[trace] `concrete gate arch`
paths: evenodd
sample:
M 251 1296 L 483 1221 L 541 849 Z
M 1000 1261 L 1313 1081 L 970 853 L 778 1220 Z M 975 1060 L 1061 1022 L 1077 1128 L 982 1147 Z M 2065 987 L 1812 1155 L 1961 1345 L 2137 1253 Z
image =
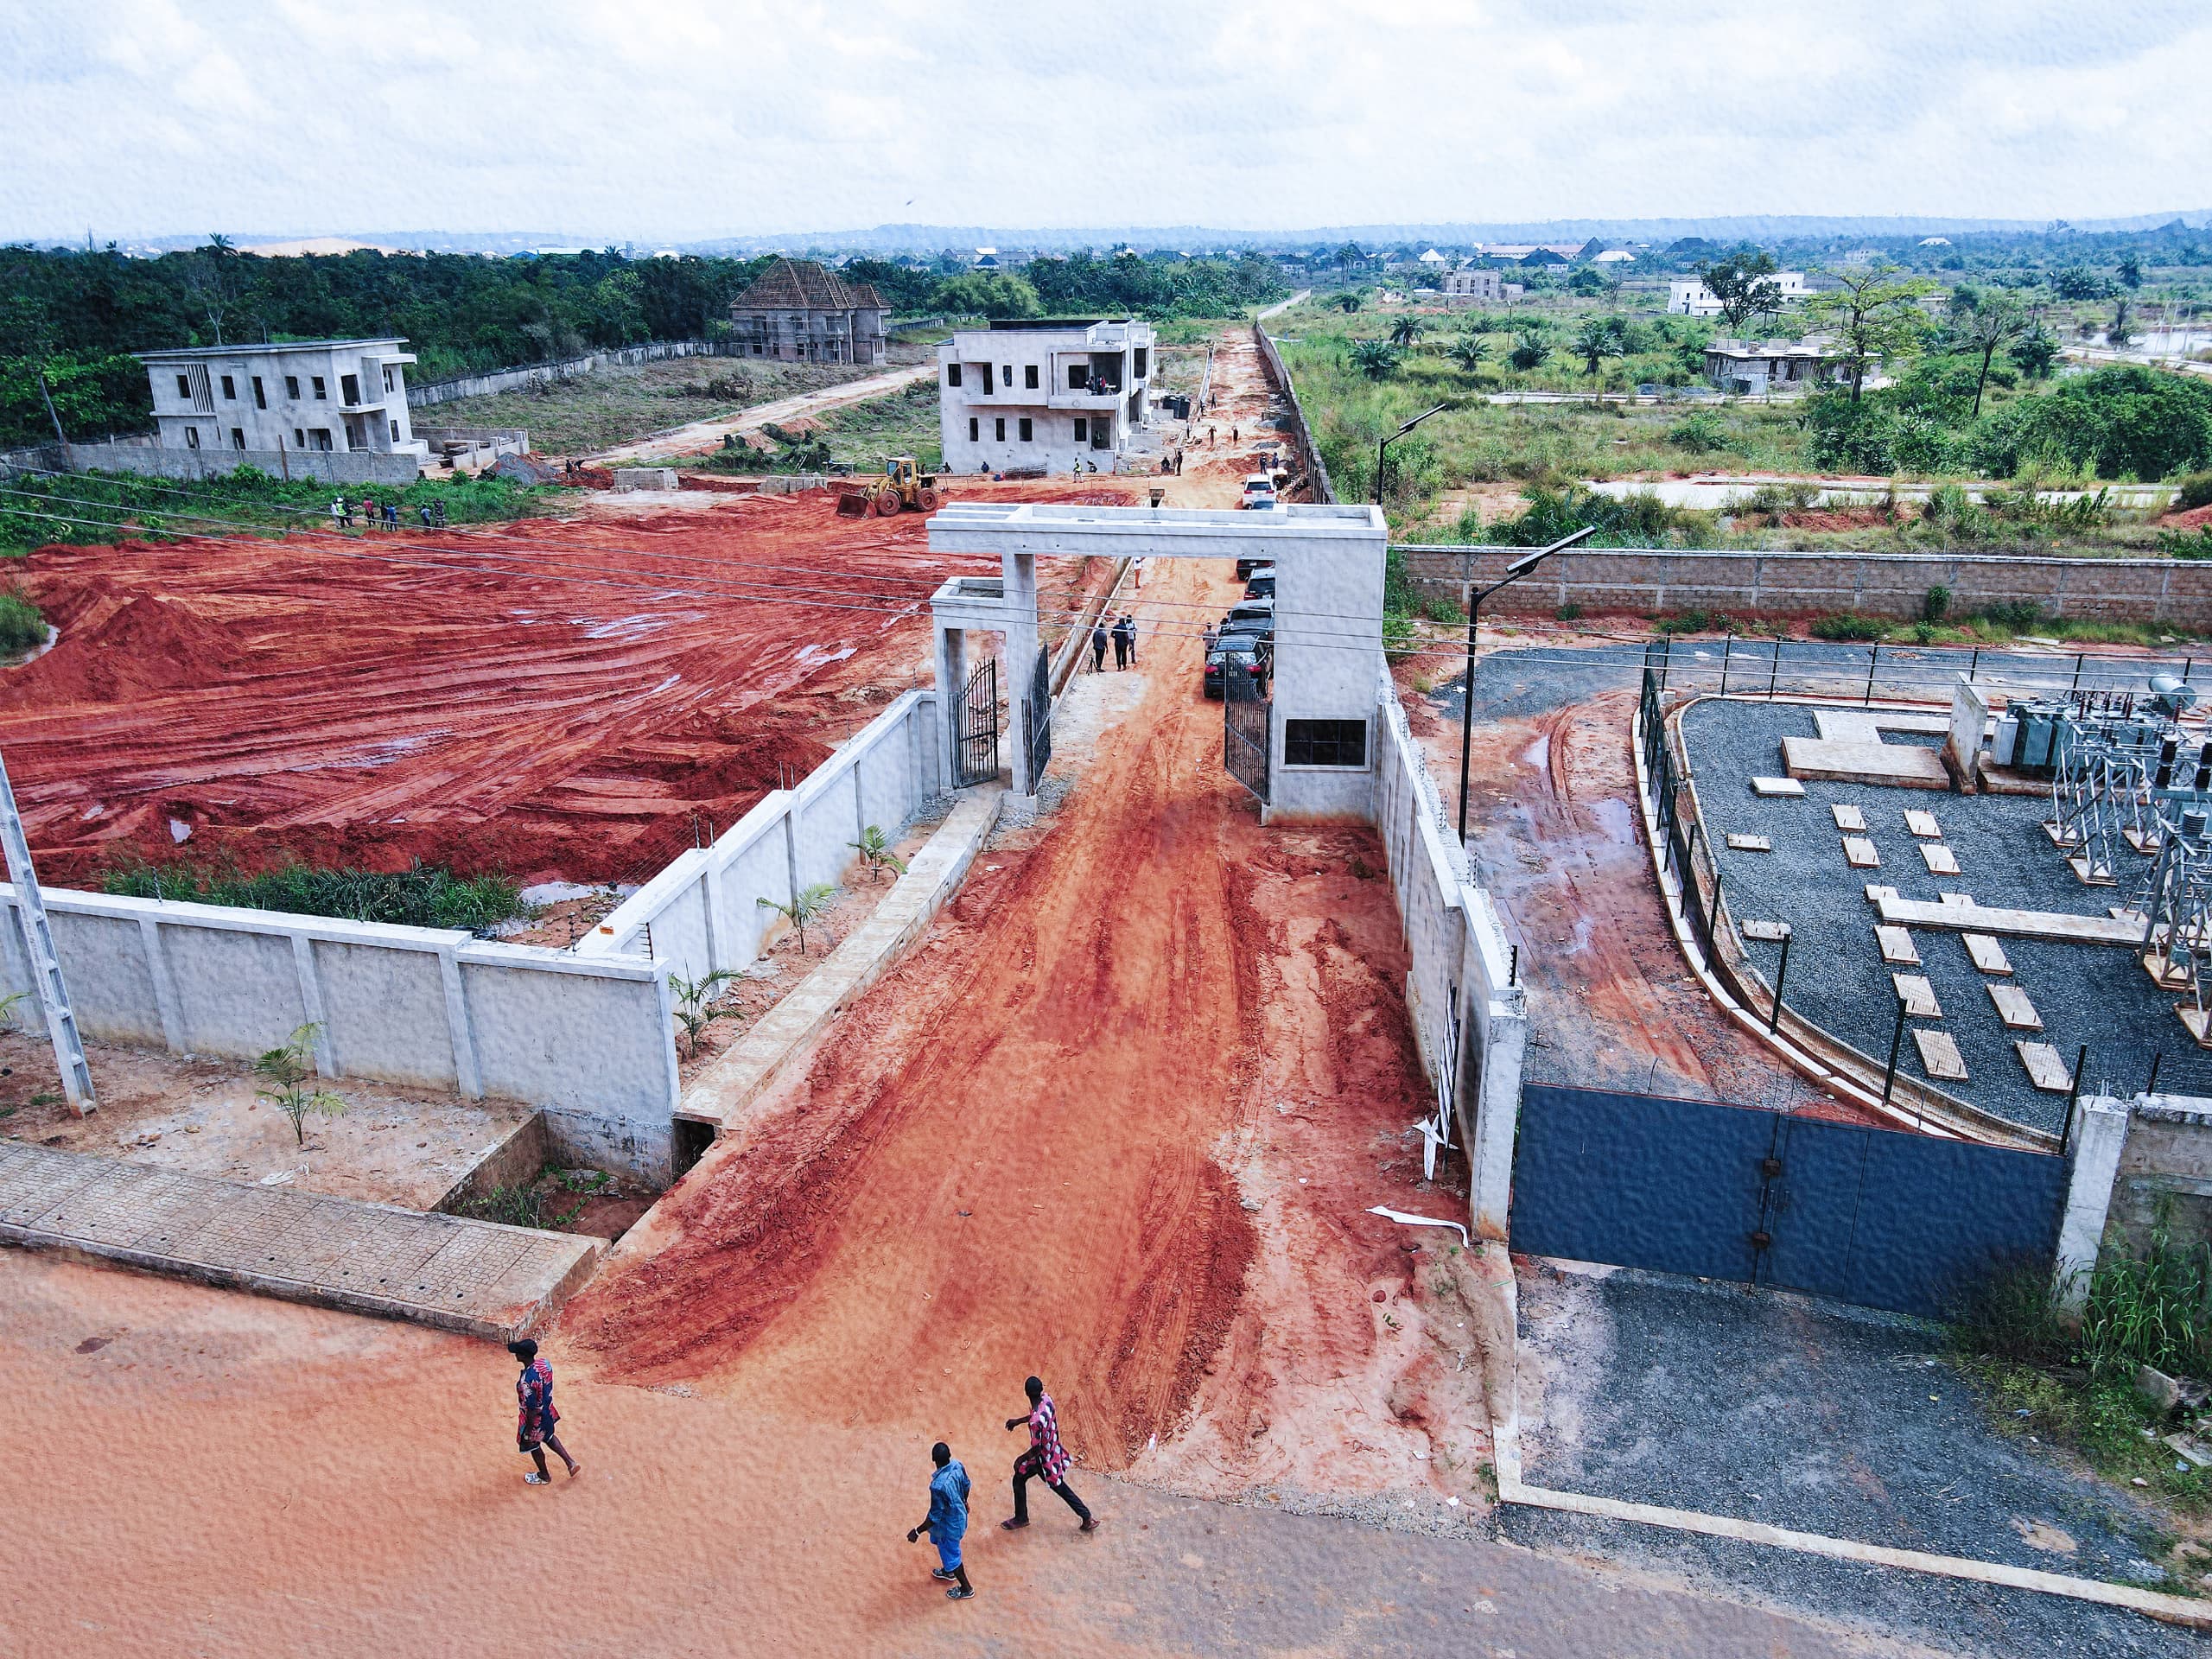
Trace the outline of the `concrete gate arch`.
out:
M 1274 785 L 1267 816 L 1372 817 L 1387 527 L 1379 506 L 1298 504 L 1254 512 L 1033 503 L 963 502 L 946 507 L 928 522 L 931 550 L 998 558 L 1000 578 L 955 577 L 932 594 L 934 658 L 944 775 L 952 776 L 953 709 L 967 671 L 965 632 L 991 632 L 1001 636 L 1001 682 L 1009 688 L 1011 773 L 1017 793 L 1027 785 L 1027 738 L 1018 709 L 1040 644 L 1035 564 L 1039 556 L 1259 559 L 1276 565 L 1274 700 L 1269 736 Z M 1357 720 L 1368 728 L 1364 764 L 1357 768 L 1283 766 L 1285 724 L 1305 720 Z M 1212 619 L 1193 613 L 1191 632 Z

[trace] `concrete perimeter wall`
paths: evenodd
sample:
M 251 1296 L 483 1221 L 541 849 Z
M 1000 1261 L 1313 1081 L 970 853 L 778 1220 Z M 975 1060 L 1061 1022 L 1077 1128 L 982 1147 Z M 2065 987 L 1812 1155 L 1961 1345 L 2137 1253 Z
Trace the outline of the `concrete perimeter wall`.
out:
M 2164 622 L 2190 628 L 2212 627 L 2212 563 L 2154 558 L 2069 559 L 2031 555 L 1826 553 L 1599 549 L 1564 552 L 1485 602 L 1484 614 L 1554 614 L 1562 605 L 1579 605 L 1586 614 L 1719 610 L 1739 616 L 1850 612 L 1895 620 L 1919 620 L 1929 588 L 1947 587 L 1952 615 L 1966 615 L 1993 605 L 2029 602 L 2050 617 Z M 1433 595 L 1459 601 L 1463 582 L 1492 582 L 1524 548 L 1401 546 L 1408 576 Z
M 560 950 L 476 941 L 465 931 L 423 929 L 46 888 L 44 899 L 79 1027 L 91 1038 L 249 1061 L 309 1022 L 321 1027 L 315 1059 L 325 1078 L 353 1077 L 523 1101 L 544 1113 L 552 1144 L 563 1154 L 659 1184 L 669 1179 L 671 1126 L 679 1086 L 665 981 L 652 963 L 583 959 Z M 10 991 L 35 989 L 13 888 L 0 883 L 0 976 Z M 18 1023 L 40 1019 L 33 1007 Z
M 406 395 L 410 409 L 550 384 L 612 365 L 632 365 L 655 360 L 696 356 L 739 355 L 731 345 L 703 340 L 661 341 L 595 353 L 552 362 L 524 365 L 408 386 Z
M 709 848 L 684 852 L 612 913 L 577 946 L 578 955 L 599 963 L 651 957 L 664 969 L 694 980 L 715 969 L 741 969 L 758 957 L 762 943 L 781 918 L 758 900 L 789 902 L 798 890 L 820 882 L 838 883 L 857 856 L 852 844 L 871 823 L 893 837 L 915 810 L 944 789 L 935 691 L 911 690 L 903 694 L 792 790 L 772 791 Z
M 1512 1155 L 1527 1033 L 1526 994 L 1513 983 L 1511 950 L 1491 895 L 1474 885 L 1387 671 L 1381 675 L 1375 823 L 1382 839 L 1411 959 L 1407 987 L 1408 1011 L 1424 1066 L 1440 1091 L 1450 1085 L 1453 1130 L 1471 1164 L 1470 1221 L 1477 1237 L 1505 1238 Z
M 412 453 L 215 448 L 176 448 L 128 441 L 59 444 L 9 454 L 0 463 L 0 471 L 103 472 L 188 480 L 225 476 L 243 467 L 252 467 L 272 477 L 315 480 L 344 485 L 414 483 L 420 475 L 422 459 Z
M 1333 504 L 1337 499 L 1327 469 L 1312 435 L 1311 429 L 1287 371 L 1273 340 L 1262 324 L 1254 323 L 1254 337 L 1268 376 L 1289 406 L 1292 440 L 1307 481 L 1307 499 L 1315 503 Z

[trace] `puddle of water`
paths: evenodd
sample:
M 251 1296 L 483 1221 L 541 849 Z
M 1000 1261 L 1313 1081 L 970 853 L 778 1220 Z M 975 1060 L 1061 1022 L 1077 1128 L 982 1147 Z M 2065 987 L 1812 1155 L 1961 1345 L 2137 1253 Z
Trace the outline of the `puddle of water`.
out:
M 1540 735 L 1520 756 L 1522 762 L 1539 771 L 1547 769 L 1548 762 L 1548 734 Z
M 1609 841 L 1617 845 L 1632 846 L 1636 840 L 1634 810 L 1627 801 L 1614 797 L 1589 801 L 1589 809 Z

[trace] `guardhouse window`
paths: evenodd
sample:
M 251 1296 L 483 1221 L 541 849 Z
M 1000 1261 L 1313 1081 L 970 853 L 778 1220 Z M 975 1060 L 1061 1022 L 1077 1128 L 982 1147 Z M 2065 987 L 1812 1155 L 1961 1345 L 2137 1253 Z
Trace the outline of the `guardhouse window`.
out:
M 1363 769 L 1366 766 L 1367 723 L 1363 720 L 1293 720 L 1285 721 L 1284 762 L 1289 766 Z

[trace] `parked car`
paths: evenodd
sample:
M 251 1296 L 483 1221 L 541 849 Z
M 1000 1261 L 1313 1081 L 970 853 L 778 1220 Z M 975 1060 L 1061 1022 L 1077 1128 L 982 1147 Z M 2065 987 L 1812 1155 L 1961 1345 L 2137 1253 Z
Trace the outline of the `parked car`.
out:
M 1275 592 L 1275 575 L 1272 567 L 1262 567 L 1255 571 L 1247 582 L 1244 596 L 1248 600 L 1267 599 L 1272 601 Z
M 1247 476 L 1243 482 L 1241 505 L 1247 510 L 1268 509 L 1275 506 L 1277 499 L 1274 480 L 1269 473 L 1255 473 Z
M 1240 558 L 1236 563 L 1236 574 L 1238 580 L 1246 580 L 1261 570 L 1273 570 L 1272 560 L 1264 558 Z
M 1272 601 L 1245 601 L 1225 614 L 1220 632 L 1222 637 L 1242 634 L 1262 638 L 1271 642 L 1276 631 Z
M 1233 633 L 1220 636 L 1207 654 L 1204 670 L 1204 692 L 1209 699 L 1224 698 L 1231 675 L 1241 677 L 1258 696 L 1264 696 L 1271 649 L 1266 641 L 1249 634 Z

